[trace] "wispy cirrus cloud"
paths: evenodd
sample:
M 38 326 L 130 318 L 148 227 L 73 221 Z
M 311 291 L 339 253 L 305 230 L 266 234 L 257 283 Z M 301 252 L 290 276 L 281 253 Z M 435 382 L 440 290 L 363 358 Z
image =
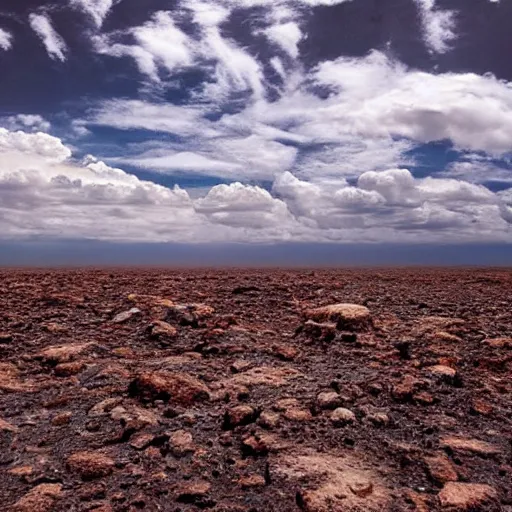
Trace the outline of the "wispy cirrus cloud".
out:
M 41 40 L 50 58 L 64 62 L 66 61 L 68 49 L 64 40 L 55 30 L 48 15 L 33 13 L 29 15 L 29 22 L 31 27 Z

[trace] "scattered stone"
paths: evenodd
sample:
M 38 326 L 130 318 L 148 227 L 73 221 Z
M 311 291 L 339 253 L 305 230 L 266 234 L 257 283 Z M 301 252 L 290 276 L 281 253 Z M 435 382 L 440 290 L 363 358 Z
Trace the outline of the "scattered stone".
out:
M 279 413 L 275 413 L 268 411 L 263 411 L 260 415 L 257 421 L 258 425 L 262 426 L 263 428 L 270 429 L 277 427 L 280 417 Z
M 307 320 L 303 325 L 299 327 L 297 334 L 301 332 L 310 338 L 314 338 L 326 342 L 330 342 L 334 340 L 336 336 L 336 323 L 319 323 L 312 320 Z
M 284 361 L 291 361 L 296 358 L 298 354 L 298 350 L 288 345 L 275 345 L 272 349 L 273 353 L 280 359 Z
M 349 484 L 349 487 L 353 494 L 360 497 L 366 497 L 371 494 L 372 494 L 373 490 L 373 485 L 371 481 L 363 479 L 359 479 Z
M 21 477 L 26 477 L 32 475 L 35 469 L 31 466 L 19 466 L 8 470 L 8 473 L 23 478 Z
M 192 434 L 184 430 L 178 430 L 170 433 L 169 443 L 169 447 L 172 454 L 177 457 L 183 457 L 190 453 L 196 452 L 196 447 L 193 442 L 193 438 Z
M 245 455 L 262 456 L 266 455 L 270 452 L 277 452 L 285 446 L 276 437 L 270 434 L 260 433 L 245 438 L 242 442 L 242 451 Z
M 475 439 L 470 439 L 455 437 L 446 437 L 439 440 L 442 447 L 451 449 L 456 452 L 465 452 L 472 453 L 477 455 L 486 456 L 499 454 L 502 450 L 500 448 L 486 442 Z
M 129 392 L 130 396 L 139 398 L 144 401 L 162 400 L 166 402 L 171 400 L 175 403 L 185 405 L 190 405 L 198 401 L 209 400 L 209 391 L 205 384 L 190 376 L 182 373 L 147 372 L 139 375 L 136 379 L 132 381 L 129 387 Z
M 263 487 L 267 484 L 264 477 L 260 475 L 253 475 L 241 478 L 237 483 L 244 489 Z
M 434 403 L 435 399 L 430 393 L 423 391 L 424 392 L 419 392 L 414 394 L 413 397 L 413 401 L 420 404 L 425 405 L 430 405 Z
M 394 399 L 398 402 L 407 402 L 412 400 L 414 392 L 417 390 L 421 383 L 422 382 L 410 375 L 406 375 L 400 383 L 395 385 L 392 389 L 392 395 Z
M 91 347 L 92 343 L 87 343 L 83 344 L 74 344 L 55 346 L 48 347 L 39 353 L 36 357 L 36 359 L 41 359 L 45 364 L 56 365 L 69 362 L 73 360 L 78 356 L 84 353 L 87 349 Z
M 61 426 L 66 425 L 70 423 L 73 416 L 73 412 L 63 412 L 53 417 L 52 422 L 51 420 L 52 425 L 57 426 Z
M 382 412 L 371 412 L 373 413 L 369 413 L 366 417 L 366 420 L 373 424 L 375 426 L 379 427 L 388 426 L 390 422 L 390 418 L 389 417 L 386 413 Z
M 93 417 L 101 416 L 101 415 L 109 413 L 113 409 L 123 401 L 119 398 L 108 398 L 93 406 L 88 412 L 88 416 Z
M 453 465 L 450 461 L 444 454 L 441 454 L 433 457 L 425 457 L 425 462 L 429 476 L 435 483 L 442 484 L 452 481 L 457 481 L 458 477 L 457 473 Z
M 302 376 L 299 372 L 293 368 L 285 367 L 281 368 L 265 367 L 257 367 L 235 375 L 223 383 L 227 388 L 233 385 L 254 386 L 264 385 L 272 387 L 279 387 L 285 385 L 290 380 Z
M 83 362 L 76 361 L 78 362 L 74 362 L 58 364 L 54 369 L 55 375 L 59 377 L 68 377 L 79 374 L 86 366 Z
M 215 311 L 212 307 L 204 304 L 175 304 L 167 310 L 166 320 L 171 321 L 178 322 L 179 324 L 184 326 L 199 327 L 203 325 L 205 320 L 211 317 Z
M 308 410 L 297 408 L 289 408 L 284 412 L 283 416 L 288 420 L 298 422 L 302 422 L 311 421 L 313 418 L 311 412 Z
M 160 320 L 155 320 L 149 327 L 149 335 L 153 338 L 159 339 L 164 338 L 173 338 L 177 336 L 178 332 L 176 328 L 168 323 Z
M 34 488 L 13 505 L 11 509 L 12 512 L 50 512 L 54 510 L 54 505 L 56 500 L 62 496 L 62 485 L 45 483 Z
M 461 511 L 479 510 L 481 506 L 496 500 L 498 496 L 496 489 L 488 485 L 467 483 L 448 482 L 439 494 L 439 500 L 442 508 L 447 508 L 454 511 Z
M 225 412 L 223 425 L 223 429 L 228 430 L 232 429 L 238 426 L 245 425 L 253 422 L 257 420 L 258 415 L 257 411 L 253 408 L 247 405 L 241 405 L 229 409 Z
M 115 463 L 111 458 L 100 452 L 78 452 L 67 458 L 67 465 L 70 470 L 80 475 L 85 480 L 103 477 L 112 473 Z
M 141 314 L 141 310 L 138 308 L 131 308 L 130 310 L 120 313 L 113 318 L 112 322 L 115 324 L 125 323 L 133 317 Z
M 176 493 L 176 498 L 178 502 L 183 503 L 195 503 L 200 501 L 207 496 L 211 488 L 211 484 L 205 481 L 190 483 L 183 485 L 177 488 Z
M 153 441 L 155 437 L 153 434 L 140 434 L 130 439 L 130 446 L 137 450 L 142 450 L 150 446 Z
M 307 320 L 312 320 L 316 322 L 336 322 L 337 330 L 346 330 L 351 331 L 366 330 L 372 326 L 372 320 L 370 310 L 364 306 L 352 304 L 336 304 L 307 310 L 303 313 Z
M 356 421 L 356 417 L 354 413 L 350 410 L 345 408 L 340 407 L 340 408 L 335 409 L 332 413 L 330 417 L 331 422 L 336 426 L 343 426 L 347 424 L 350 424 Z
M 0 431 L 14 433 L 18 431 L 18 428 L 15 426 L 0 418 Z
M 0 333 L 0 345 L 5 345 L 11 343 L 13 339 L 12 335 L 5 333 Z
M 236 360 L 238 361 L 234 361 L 230 367 L 231 372 L 234 373 L 239 373 L 244 371 L 250 368 L 251 367 L 251 363 L 247 361 L 243 360 Z
M 444 381 L 452 384 L 457 374 L 456 370 L 450 367 L 442 365 L 436 365 L 428 368 L 428 369 L 432 375 Z
M 300 403 L 297 399 L 293 398 L 283 398 L 274 403 L 273 408 L 274 410 L 282 412 L 286 411 L 287 409 L 294 408 L 298 408 L 300 407 Z
M 494 409 L 492 405 L 485 401 L 480 399 L 473 399 L 470 410 L 474 414 L 478 414 L 484 416 L 490 416 L 493 412 Z
M 318 406 L 322 409 L 335 409 L 341 406 L 343 402 L 342 398 L 338 393 L 334 392 L 321 392 L 317 397 L 317 402 Z

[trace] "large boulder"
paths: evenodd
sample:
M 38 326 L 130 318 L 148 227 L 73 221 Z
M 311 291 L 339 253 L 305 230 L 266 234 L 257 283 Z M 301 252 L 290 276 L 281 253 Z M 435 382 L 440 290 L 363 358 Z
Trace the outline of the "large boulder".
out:
M 343 304 L 334 304 L 306 310 L 304 314 L 305 319 L 320 323 L 331 322 L 336 323 L 337 330 L 346 330 L 351 331 L 366 330 L 370 328 L 372 324 L 372 317 L 369 309 L 364 306 L 353 304 Z

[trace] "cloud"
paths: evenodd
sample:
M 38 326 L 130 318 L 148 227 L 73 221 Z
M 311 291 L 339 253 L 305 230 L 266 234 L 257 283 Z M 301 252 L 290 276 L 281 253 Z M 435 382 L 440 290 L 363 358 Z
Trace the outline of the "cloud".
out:
M 116 57 L 130 57 L 134 59 L 141 73 L 145 74 L 152 80 L 156 82 L 160 81 L 159 71 L 161 67 L 168 73 L 180 68 L 189 66 L 193 63 L 194 43 L 185 33 L 176 26 L 172 13 L 167 11 L 159 11 L 152 16 L 151 20 L 140 26 L 132 28 L 121 33 L 115 32 L 94 37 L 95 50 L 99 53 Z M 127 35 L 131 35 L 135 41 L 135 44 L 125 44 L 116 41 L 125 40 Z
M 460 161 L 456 162 L 450 165 L 446 170 L 438 175 L 449 178 L 459 179 L 473 183 L 484 183 L 495 182 L 508 183 L 512 184 L 512 170 L 510 167 L 510 162 L 508 162 L 509 167 L 503 167 L 503 162 L 499 165 L 491 159 L 485 160 L 480 160 Z
M 51 124 L 49 122 L 39 115 L 23 114 L 19 114 L 14 116 L 9 116 L 3 119 L 0 118 L 0 123 L 6 126 L 11 131 L 19 129 L 26 131 L 28 130 L 34 132 L 48 132 L 51 128 Z
M 302 32 L 297 23 L 290 21 L 290 22 L 274 25 L 268 28 L 264 31 L 269 40 L 280 46 L 283 50 L 289 54 L 291 58 L 296 59 L 299 55 L 299 50 L 298 46 L 303 36 Z
M 89 15 L 97 27 L 97 28 L 101 28 L 105 19 L 115 3 L 119 3 L 120 0 L 115 1 L 113 0 L 70 0 L 70 5 L 84 12 Z
M 55 30 L 52 25 L 49 17 L 45 14 L 37 14 L 33 13 L 29 15 L 29 22 L 31 27 L 41 40 L 43 43 L 50 58 L 65 62 L 67 57 L 66 55 L 68 50 L 66 43 L 63 39 Z
M 453 179 L 415 178 L 407 169 L 392 169 L 380 172 L 363 172 L 353 186 L 343 179 L 312 182 L 299 179 L 289 172 L 278 174 L 270 191 L 237 182 L 213 187 L 202 197 L 191 198 L 187 192 L 178 187 L 168 188 L 149 182 L 90 157 L 78 164 L 71 159 L 71 152 L 58 138 L 42 133 L 11 132 L 0 128 L 0 232 L 5 239 L 38 236 L 53 238 L 79 237 L 107 240 L 207 242 L 235 241 L 252 242 L 292 241 L 341 242 L 388 241 L 505 241 L 510 239 L 511 208 L 512 198 L 509 192 L 493 193 L 484 187 Z
M 12 42 L 13 38 L 11 33 L 1 28 L 0 29 L 0 49 L 7 51 L 12 48 Z
M 425 43 L 431 52 L 441 54 L 447 52 L 450 48 L 449 43 L 456 39 L 455 28 L 455 12 L 436 8 L 436 0 L 414 0 L 420 11 L 423 29 Z

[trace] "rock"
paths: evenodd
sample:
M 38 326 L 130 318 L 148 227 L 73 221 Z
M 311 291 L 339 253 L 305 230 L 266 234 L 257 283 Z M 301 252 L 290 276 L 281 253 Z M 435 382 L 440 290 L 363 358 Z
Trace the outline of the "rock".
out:
M 300 407 L 300 403 L 297 399 L 293 398 L 283 398 L 274 403 L 273 408 L 274 410 L 282 412 L 286 411 L 287 409 L 294 408 L 298 408 Z
M 389 417 L 386 413 L 382 412 L 371 412 L 366 416 L 366 420 L 373 424 L 375 426 L 379 427 L 384 426 L 388 426 L 390 422 L 390 418 Z
M 133 317 L 141 314 L 141 310 L 137 308 L 131 308 L 130 310 L 120 313 L 113 318 L 112 322 L 116 324 L 124 323 Z
M 42 484 L 32 489 L 19 500 L 13 506 L 10 510 L 13 512 L 52 512 L 54 509 L 54 504 L 57 499 L 61 497 L 62 493 L 62 484 L 47 484 Z
M 412 400 L 414 393 L 418 387 L 422 382 L 410 375 L 406 375 L 399 384 L 396 384 L 392 389 L 392 397 L 398 402 L 407 402 Z
M 234 385 L 251 386 L 255 386 L 264 385 L 272 387 L 278 387 L 283 386 L 290 380 L 300 377 L 301 375 L 296 369 L 287 367 L 277 368 L 263 366 L 265 367 L 256 367 L 242 373 L 236 374 L 226 381 L 222 382 L 226 387 L 230 387 Z
M 13 339 L 12 335 L 5 333 L 0 333 L 0 345 L 5 345 L 11 343 Z
M 456 370 L 450 367 L 442 365 L 436 365 L 428 368 L 428 369 L 432 375 L 444 381 L 452 384 L 457 374 Z
M 423 405 L 430 405 L 434 403 L 435 399 L 430 393 L 422 391 L 424 392 L 415 393 L 413 396 L 413 401 Z
M 499 454 L 502 450 L 500 448 L 486 442 L 475 439 L 470 439 L 455 437 L 446 437 L 439 440 L 442 447 L 451 449 L 456 452 L 465 452 L 472 453 L 477 455 L 486 456 Z
M 78 356 L 82 354 L 94 344 L 91 343 L 87 343 L 83 344 L 74 344 L 54 346 L 49 347 L 40 352 L 35 358 L 41 360 L 47 364 L 56 365 L 69 362 L 73 360 Z
M 322 409 L 335 409 L 341 406 L 343 401 L 341 397 L 338 393 L 334 392 L 321 392 L 317 397 L 317 402 L 318 406 Z
M 472 414 L 478 414 L 484 416 L 488 416 L 492 414 L 494 409 L 492 405 L 485 401 L 480 399 L 473 399 L 472 404 L 470 410 Z
M 424 458 L 428 474 L 433 481 L 439 484 L 444 484 L 447 482 L 458 480 L 458 475 L 453 465 L 450 461 L 444 454 L 442 454 L 432 457 L 428 457 Z
M 297 408 L 289 408 L 284 412 L 283 417 L 290 421 L 301 422 L 310 421 L 313 419 L 310 411 L 308 410 Z
M 229 430 L 242 425 L 246 425 L 253 422 L 257 419 L 258 415 L 257 411 L 253 408 L 247 405 L 241 405 L 229 409 L 225 412 L 223 426 L 223 430 Z
M 241 478 L 238 482 L 238 483 L 242 488 L 243 489 L 262 487 L 266 485 L 266 482 L 264 477 L 260 475 L 252 475 L 250 476 Z
M 298 350 L 288 345 L 276 345 L 272 347 L 272 353 L 280 359 L 284 361 L 291 361 L 296 358 L 298 354 Z
M 335 304 L 307 310 L 303 313 L 307 320 L 312 320 L 316 322 L 336 322 L 337 330 L 346 330 L 351 331 L 366 330 L 372 326 L 372 320 L 370 310 L 364 306 L 352 304 Z
M 131 447 L 137 450 L 142 450 L 150 446 L 155 438 L 154 434 L 140 434 L 130 439 L 130 443 L 129 443 Z
M 498 338 L 485 340 L 484 343 L 489 346 L 493 348 L 501 349 L 504 348 L 512 348 L 512 338 L 506 338 L 502 337 L 504 338 Z
M 355 422 L 356 418 L 355 414 L 351 410 L 344 408 L 340 407 L 340 408 L 335 409 L 332 413 L 330 417 L 331 422 L 336 426 L 343 426 Z
M 63 412 L 53 417 L 52 422 L 51 420 L 52 425 L 57 426 L 61 426 L 66 425 L 70 423 L 73 416 L 73 412 Z
M 205 481 L 201 481 L 199 482 L 189 483 L 181 486 L 176 489 L 176 500 L 181 503 L 195 503 L 200 501 L 207 496 L 211 488 L 211 484 Z
M 215 311 L 212 307 L 204 304 L 176 304 L 167 309 L 166 320 L 177 322 L 181 325 L 185 326 L 198 327 L 204 325 L 204 321 L 213 315 Z
M 195 452 L 196 448 L 193 442 L 193 438 L 192 434 L 184 430 L 178 430 L 171 433 L 169 439 L 169 447 L 172 454 L 177 457 L 182 457 L 190 453 Z
M 93 417 L 97 417 L 110 412 L 114 408 L 122 402 L 121 398 L 108 398 L 93 406 L 88 412 L 88 416 Z
M 496 489 L 488 485 L 482 484 L 461 483 L 455 482 L 448 482 L 439 494 L 439 500 L 442 508 L 446 508 L 455 511 L 462 511 L 479 510 L 481 506 L 496 500 L 498 496 Z
M 56 376 L 61 377 L 69 377 L 75 375 L 79 373 L 84 369 L 86 365 L 82 362 L 76 361 L 78 362 L 65 363 L 59 364 L 54 368 L 54 372 Z
M 155 320 L 149 327 L 149 333 L 152 338 L 160 339 L 163 338 L 173 338 L 177 336 L 178 332 L 176 328 L 168 323 L 163 321 Z
M 15 426 L 0 418 L 0 432 L 5 432 L 16 433 L 19 429 Z
M 67 466 L 71 471 L 80 475 L 85 480 L 103 477 L 111 474 L 115 465 L 114 461 L 109 457 L 102 453 L 98 452 L 78 452 L 67 458 Z
M 335 339 L 336 335 L 336 323 L 319 323 L 312 320 L 307 320 L 303 325 L 299 327 L 298 331 L 311 338 L 317 339 L 325 342 L 329 342 Z
M 247 361 L 243 360 L 236 360 L 238 361 L 234 361 L 230 367 L 231 372 L 234 373 L 239 373 L 244 371 L 250 368 L 251 367 L 251 363 Z
M 139 375 L 136 379 L 132 381 L 129 387 L 129 395 L 145 401 L 163 400 L 166 402 L 171 400 L 175 403 L 183 405 L 190 405 L 198 401 L 209 400 L 209 389 L 200 381 L 188 375 L 181 373 L 153 372 L 146 372 Z
M 349 486 L 350 489 L 353 494 L 360 497 L 366 497 L 371 494 L 372 494 L 373 490 L 373 485 L 371 481 L 362 479 L 350 483 Z
M 260 433 L 245 438 L 242 442 L 242 451 L 245 455 L 260 456 L 265 456 L 270 452 L 274 452 L 278 451 L 284 447 L 282 443 L 280 443 L 276 437 L 270 434 Z
M 155 426 L 159 423 L 157 415 L 149 410 L 134 406 L 129 407 L 128 409 L 119 406 L 112 409 L 110 413 L 110 418 L 115 421 L 119 421 L 126 429 L 139 430 L 147 426 Z
M 279 413 L 268 412 L 270 411 L 263 411 L 259 417 L 257 423 L 261 426 L 265 428 L 270 429 L 274 428 L 278 425 L 280 417 Z

